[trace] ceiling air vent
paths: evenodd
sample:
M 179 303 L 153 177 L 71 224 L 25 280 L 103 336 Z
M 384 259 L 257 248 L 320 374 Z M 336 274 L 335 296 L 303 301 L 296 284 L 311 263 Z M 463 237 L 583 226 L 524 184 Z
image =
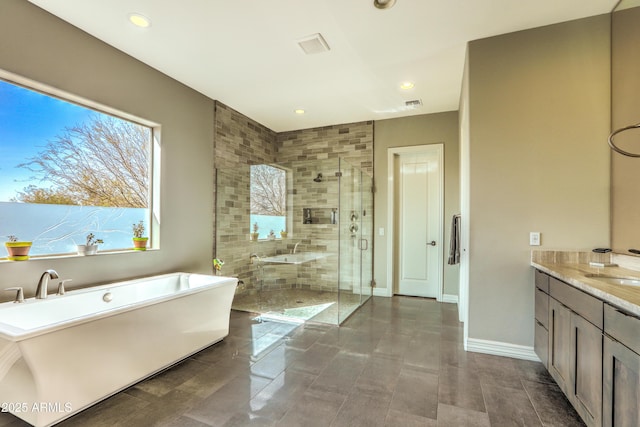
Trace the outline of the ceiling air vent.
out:
M 405 103 L 406 107 L 411 108 L 417 108 L 421 106 L 422 106 L 422 101 L 419 99 L 415 100 L 413 100 L 407 101 Z
M 321 34 L 317 33 L 298 40 L 298 44 L 305 54 L 315 54 L 329 51 L 330 47 L 322 36 Z

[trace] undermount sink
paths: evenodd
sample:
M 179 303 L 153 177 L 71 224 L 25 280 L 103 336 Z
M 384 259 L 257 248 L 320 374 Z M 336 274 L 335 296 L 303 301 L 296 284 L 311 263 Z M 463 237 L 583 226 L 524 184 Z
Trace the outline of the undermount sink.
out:
M 629 286 L 640 286 L 640 279 L 631 277 L 623 277 L 611 276 L 596 274 L 586 274 L 585 277 L 591 278 L 611 284 Z

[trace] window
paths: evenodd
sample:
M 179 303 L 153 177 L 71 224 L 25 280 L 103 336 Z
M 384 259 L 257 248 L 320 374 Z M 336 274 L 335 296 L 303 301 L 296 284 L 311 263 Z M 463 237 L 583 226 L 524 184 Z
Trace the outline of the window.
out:
M 259 239 L 267 239 L 272 230 L 276 237 L 280 238 L 280 231 L 286 231 L 287 208 L 286 203 L 287 190 L 286 179 L 286 171 L 281 168 L 269 165 L 262 164 L 260 165 L 252 165 L 250 169 L 250 229 L 253 234 L 255 223 L 258 227 Z
M 74 101 L 66 101 L 55 91 L 38 86 L 36 90 L 0 79 L 0 241 L 4 241 L 8 235 L 16 235 L 18 239 L 33 242 L 30 256 L 74 253 L 78 244 L 85 244 L 86 236 L 91 233 L 104 241 L 99 250 L 120 250 L 132 248 L 132 225 L 142 220 L 149 234 L 151 226 L 152 161 L 154 133 L 152 127 L 92 108 L 85 107 L 70 96 L 63 96 Z

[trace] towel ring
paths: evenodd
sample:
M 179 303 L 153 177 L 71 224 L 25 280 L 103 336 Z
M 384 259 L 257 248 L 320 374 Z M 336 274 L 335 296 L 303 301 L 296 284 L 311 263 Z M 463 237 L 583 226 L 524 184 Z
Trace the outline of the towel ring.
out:
M 615 151 L 621 154 L 629 157 L 633 157 L 637 158 L 640 157 L 640 154 L 636 153 L 631 153 L 623 150 L 618 147 L 614 144 L 614 136 L 620 133 L 628 130 L 640 128 L 640 123 L 636 124 L 617 129 L 610 134 L 608 138 L 608 143 L 611 148 Z

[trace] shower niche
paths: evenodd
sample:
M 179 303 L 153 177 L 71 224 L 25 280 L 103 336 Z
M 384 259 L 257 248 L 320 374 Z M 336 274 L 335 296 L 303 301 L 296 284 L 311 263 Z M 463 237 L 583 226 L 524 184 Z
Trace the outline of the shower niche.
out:
M 313 208 L 307 207 L 302 209 L 302 224 L 308 225 L 309 224 L 334 224 L 334 225 L 338 223 L 338 208 Z

